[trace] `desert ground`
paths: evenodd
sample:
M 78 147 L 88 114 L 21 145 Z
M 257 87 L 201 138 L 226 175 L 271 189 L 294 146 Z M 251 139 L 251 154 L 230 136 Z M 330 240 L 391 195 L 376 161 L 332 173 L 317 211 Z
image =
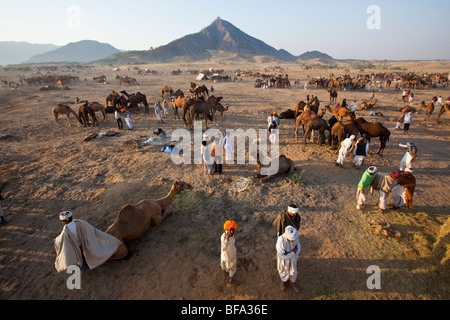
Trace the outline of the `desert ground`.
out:
M 161 152 L 162 144 L 138 146 L 134 141 L 153 136 L 153 131 L 160 127 L 170 135 L 176 128 L 185 128 L 181 119 L 173 119 L 173 109 L 162 125 L 157 122 L 153 106 L 164 84 L 187 92 L 191 81 L 215 88 L 213 95 L 222 96 L 222 103 L 231 105 L 221 121 L 209 123 L 209 128 L 228 129 L 265 129 L 268 112 L 290 110 L 308 94 L 318 96 L 323 108 L 329 101 L 328 91 L 313 86 L 263 89 L 254 87 L 254 77 L 239 77 L 239 81 L 223 82 L 195 81 L 196 73 L 169 74 L 173 70 L 223 69 L 231 76 L 235 70 L 257 70 L 263 73 L 288 74 L 292 82 L 298 78 L 304 83 L 308 77 L 342 75 L 347 68 L 352 76 L 360 72 L 347 66 L 306 70 L 297 64 L 262 63 L 258 64 L 202 62 L 189 64 L 122 66 L 116 72 L 111 65 L 71 73 L 81 80 L 67 85 L 71 90 L 39 91 L 40 86 L 22 85 L 16 91 L 5 85 L 0 88 L 1 132 L 0 186 L 4 199 L 1 204 L 8 224 L 0 224 L 0 299 L 7 300 L 287 300 L 388 300 L 444 300 L 450 298 L 449 140 L 450 120 L 446 114 L 436 123 L 437 109 L 428 121 L 424 121 L 424 109 L 415 114 L 409 131 L 395 130 L 395 121 L 402 106 L 401 93 L 386 89 L 376 90 L 377 105 L 372 109 L 385 117 L 370 116 L 368 110 L 360 110 L 360 102 L 371 95 L 367 90 L 338 92 L 338 100 L 358 101 L 357 116 L 370 121 L 379 121 L 392 132 L 382 157 L 376 154 L 380 145 L 379 139 L 371 139 L 369 156 L 360 170 L 353 168 L 349 156 L 343 169 L 333 165 L 338 155 L 326 144 L 296 142 L 294 136 L 295 123 L 293 119 L 280 120 L 280 153 L 294 160 L 297 170 L 296 176 L 282 175 L 264 184 L 255 179 L 256 166 L 252 164 L 224 164 L 222 175 L 205 176 L 201 164 L 174 164 L 169 154 Z M 68 273 L 56 273 L 54 241 L 63 228 L 57 214 L 64 210 L 72 211 L 75 218 L 84 220 L 103 231 L 111 225 L 122 206 L 165 196 L 176 179 L 191 183 L 193 189 L 180 194 L 171 205 L 172 212 L 160 226 L 153 226 L 138 240 L 128 243 L 130 254 L 121 261 L 108 261 L 97 268 L 82 273 L 80 289 L 67 289 Z M 419 154 L 414 166 L 417 183 L 412 209 L 392 210 L 392 194 L 388 200 L 388 209 L 382 214 L 378 212 L 375 192 L 361 212 L 356 209 L 356 186 L 364 170 L 372 164 L 385 174 L 397 169 L 405 151 L 395 141 L 412 141 L 417 145 Z M 139 91 L 146 95 L 150 105 L 149 114 L 142 108 L 132 116 L 134 130 L 119 130 L 111 113 L 95 127 L 78 126 L 73 116 L 69 128 L 65 115 L 59 118 L 60 126 L 55 124 L 51 111 L 56 104 L 65 103 L 78 113 L 76 99 L 102 102 L 111 90 Z M 300 295 L 288 287 L 284 293 L 280 291 L 275 255 L 276 232 L 271 222 L 291 203 L 298 204 L 302 221 L 299 233 L 302 248 L 298 262 Z M 237 222 L 236 243 L 238 262 L 236 277 L 241 285 L 228 287 L 226 274 L 220 269 L 220 239 L 223 223 L 231 218 Z M 398 62 L 394 65 L 412 72 L 449 72 L 449 62 Z M 422 101 L 430 102 L 433 95 L 450 96 L 448 88 L 416 88 L 414 108 Z M 368 222 L 372 219 L 388 221 L 401 237 L 378 236 Z M 381 289 L 367 288 L 368 267 L 374 265 L 381 269 Z M 33 77 L 33 71 L 2 70 L 0 77 L 19 83 L 19 76 Z M 128 75 L 137 79 L 141 87 L 120 85 L 115 80 L 116 75 Z M 231 188 L 241 176 L 251 181 L 245 191 L 236 192 Z M 114 131 L 116 135 L 82 141 L 86 136 Z M 159 74 L 137 75 L 137 69 L 156 69 Z M 93 75 L 106 75 L 108 83 L 93 83 Z M 386 62 L 386 69 L 366 70 L 366 72 L 391 72 Z M 332 116 L 327 111 L 323 118 L 327 120 Z M 59 69 L 58 74 L 69 74 Z

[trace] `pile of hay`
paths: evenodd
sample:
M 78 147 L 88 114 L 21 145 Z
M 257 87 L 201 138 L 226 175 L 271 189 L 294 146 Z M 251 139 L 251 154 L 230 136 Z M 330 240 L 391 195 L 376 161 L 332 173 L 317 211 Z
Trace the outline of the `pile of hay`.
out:
M 433 249 L 431 253 L 431 258 L 438 266 L 447 280 L 450 280 L 450 218 L 448 218 L 446 222 L 441 226 L 440 231 Z
M 182 192 L 178 194 L 173 203 L 174 203 L 174 211 L 181 213 L 187 213 L 201 205 L 202 203 L 208 199 L 208 195 L 207 195 L 203 192 L 198 192 L 190 191 L 188 192 Z

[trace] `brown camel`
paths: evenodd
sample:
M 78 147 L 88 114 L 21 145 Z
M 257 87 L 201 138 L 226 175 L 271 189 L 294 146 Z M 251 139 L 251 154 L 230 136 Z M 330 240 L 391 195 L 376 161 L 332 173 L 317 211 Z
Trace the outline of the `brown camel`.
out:
M 105 98 L 105 106 L 108 107 L 110 102 L 111 102 L 111 105 L 115 107 L 116 106 L 116 102 L 119 96 L 119 94 L 117 92 L 113 91 Z
M 141 103 L 144 105 L 145 109 L 145 113 L 149 113 L 149 105 L 148 103 L 145 95 L 139 92 L 131 94 L 129 94 L 124 90 L 120 92 L 125 95 L 128 98 L 129 106 L 130 107 L 134 108 L 134 113 L 137 113 L 139 103 L 140 104 Z
M 339 121 L 335 123 L 331 129 L 331 149 L 337 148 L 338 151 L 342 141 L 348 136 L 355 135 L 355 137 L 357 137 L 359 133 L 358 129 L 356 125 L 352 120 L 349 120 L 343 123 Z
M 55 123 L 59 126 L 61 126 L 61 125 L 58 120 L 58 116 L 61 115 L 66 115 L 67 117 L 69 127 L 71 126 L 70 119 L 70 114 L 73 114 L 80 123 L 81 123 L 79 118 L 75 111 L 72 110 L 69 106 L 62 104 L 58 104 L 52 108 L 52 112 L 54 119 Z
M 173 95 L 173 89 L 171 87 L 167 86 L 163 86 L 161 89 L 161 97 L 162 101 L 164 99 L 164 95 L 165 93 L 169 94 L 169 98 L 171 99 Z
M 103 120 L 105 123 L 106 119 L 106 113 L 105 106 L 97 102 L 91 102 L 90 104 L 89 102 L 89 107 L 95 112 L 101 112 L 103 116 L 104 120 Z
M 362 110 L 364 110 L 369 109 L 374 107 L 377 102 L 377 99 L 376 99 L 373 101 L 364 100 L 361 104 L 362 106 Z
M 380 150 L 376 153 L 381 156 L 386 146 L 386 143 L 389 139 L 390 135 L 390 131 L 379 122 L 367 122 L 365 119 L 361 118 L 356 119 L 353 111 L 350 115 L 351 120 L 355 123 L 361 135 L 365 134 L 370 138 L 375 137 L 379 137 L 380 141 Z
M 312 96 L 312 98 L 309 102 L 309 108 L 317 114 L 319 113 L 319 109 L 320 103 L 319 98 L 318 100 L 317 96 Z
M 223 112 L 228 111 L 229 107 L 229 104 L 225 105 L 227 106 L 225 108 L 221 103 L 217 103 L 212 109 L 212 115 L 215 122 L 217 119 L 218 118 L 220 118 L 221 122 L 223 119 Z M 220 115 L 217 118 L 216 116 L 216 112 Z
M 307 123 L 310 120 L 318 116 L 314 113 L 314 112 L 307 108 L 296 118 L 295 138 L 297 142 L 298 140 L 298 130 L 301 124 L 303 128 L 303 132 L 305 131 L 304 127 Z
M 188 108 L 193 104 L 194 100 L 180 96 L 179 96 L 174 100 L 173 104 L 174 110 L 174 114 L 173 119 L 175 119 L 175 116 L 179 118 L 181 117 L 178 114 L 178 109 L 181 109 L 183 114 L 182 118 L 186 126 L 187 124 L 186 116 L 185 118 Z
M 326 105 L 325 107 L 327 111 L 331 112 L 330 113 L 334 114 L 338 121 L 341 121 L 343 117 L 347 117 L 350 118 L 349 113 L 350 115 L 350 110 L 346 107 L 340 107 L 336 109 L 332 110 L 330 106 L 331 105 Z
M 264 167 L 270 167 L 269 165 L 265 165 L 261 164 L 258 154 L 257 165 L 258 174 L 254 177 L 258 179 L 259 179 L 260 183 L 263 183 L 268 181 L 276 177 L 277 176 L 284 174 L 292 174 L 296 169 L 293 161 L 285 156 L 286 155 L 280 155 L 279 158 L 279 164 L 277 173 L 273 175 L 262 176 L 260 173 L 261 173 L 261 168 Z
M 120 240 L 122 243 L 110 260 L 118 260 L 124 258 L 128 255 L 128 249 L 125 243 L 131 241 L 135 240 L 142 236 L 149 228 L 152 223 L 159 226 L 163 221 L 171 212 L 171 210 L 166 208 L 171 204 L 178 194 L 184 190 L 188 190 L 193 188 L 187 183 L 182 181 L 175 181 L 169 193 L 165 197 L 155 200 L 146 199 L 142 200 L 135 205 L 127 204 L 121 208 L 114 222 L 105 232 L 112 235 Z
M 204 117 L 206 130 L 207 128 L 207 120 L 213 121 L 212 114 L 211 116 L 212 109 L 216 107 L 217 103 L 223 98 L 221 97 L 216 97 L 213 95 L 208 97 L 205 101 L 201 100 L 198 100 L 194 102 L 193 103 L 189 108 L 188 113 L 189 111 L 189 125 L 192 130 L 193 128 L 194 117 L 201 115 L 205 116 Z
M 435 108 L 435 106 L 433 102 L 427 105 L 426 106 L 425 101 L 422 101 L 421 105 L 417 110 L 417 112 L 421 110 L 423 108 L 425 108 L 426 112 L 426 114 L 424 120 L 424 121 L 429 119 Z
M 89 108 L 89 102 L 87 101 L 79 107 L 79 113 L 78 115 L 80 123 L 84 125 L 85 127 L 90 125 L 92 122 L 92 125 L 97 126 L 98 122 L 94 111 L 90 106 Z M 91 121 L 88 120 L 91 118 Z
M 336 103 L 338 94 L 336 90 L 334 89 L 330 89 L 328 90 L 330 97 L 330 104 L 335 103 Z
M 303 102 L 305 101 L 301 101 L 297 103 L 295 107 L 295 114 L 294 118 L 296 119 L 298 116 L 304 109 L 307 104 L 307 103 Z
M 327 121 L 325 120 L 321 117 L 318 116 L 308 121 L 305 127 L 304 140 L 305 145 L 307 144 L 306 139 L 307 141 L 307 137 L 311 134 L 311 142 L 313 141 L 314 137 L 314 131 L 319 131 L 318 138 L 317 144 L 322 145 L 325 139 L 325 130 L 331 131 L 331 129 Z M 331 145 L 331 140 L 330 143 Z
M 441 108 L 440 112 L 439 112 L 437 117 L 436 122 L 439 123 L 439 120 L 441 116 L 445 113 L 449 115 L 450 115 L 450 103 L 445 103 Z

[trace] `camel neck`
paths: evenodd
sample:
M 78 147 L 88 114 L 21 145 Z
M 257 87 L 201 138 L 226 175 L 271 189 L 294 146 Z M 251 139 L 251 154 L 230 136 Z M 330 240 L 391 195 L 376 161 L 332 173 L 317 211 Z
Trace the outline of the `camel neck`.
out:
M 164 197 L 156 201 L 162 208 L 165 208 L 169 206 L 175 199 L 178 193 L 177 193 L 173 187 L 172 188 L 168 194 Z

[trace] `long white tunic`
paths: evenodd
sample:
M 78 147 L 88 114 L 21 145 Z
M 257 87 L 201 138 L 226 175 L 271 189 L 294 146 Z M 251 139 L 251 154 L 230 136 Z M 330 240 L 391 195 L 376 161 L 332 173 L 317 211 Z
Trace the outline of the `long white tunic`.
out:
M 287 239 L 286 234 L 281 234 L 283 235 L 279 236 L 276 244 L 277 258 L 277 268 L 280 277 L 283 282 L 290 280 L 291 282 L 295 282 L 298 274 L 297 265 L 297 261 L 301 250 L 301 246 L 298 238 L 292 242 Z M 297 253 L 293 251 L 296 245 L 297 249 Z
M 235 240 L 234 236 L 230 237 L 227 242 L 226 237 L 225 232 L 224 232 L 221 237 L 221 267 L 223 271 L 229 272 L 229 277 L 233 277 L 236 271 L 236 265 L 237 259 L 236 255 Z

